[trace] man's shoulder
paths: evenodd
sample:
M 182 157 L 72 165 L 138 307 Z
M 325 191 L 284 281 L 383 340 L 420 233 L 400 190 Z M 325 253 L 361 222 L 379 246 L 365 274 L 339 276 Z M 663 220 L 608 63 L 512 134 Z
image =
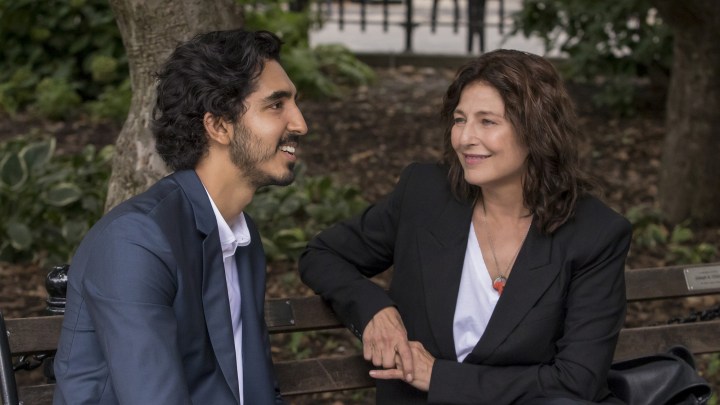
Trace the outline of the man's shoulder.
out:
M 104 215 L 93 227 L 94 233 L 110 228 L 131 228 L 135 225 L 138 230 L 149 228 L 164 227 L 169 224 L 176 224 L 172 227 L 181 227 L 185 224 L 194 224 L 195 208 L 192 201 L 193 197 L 198 200 L 205 197 L 195 189 L 195 196 L 191 196 L 178 178 L 179 171 L 161 179 L 145 191 L 123 202 Z M 200 191 L 204 190 L 200 182 Z
M 194 191 L 190 183 L 194 172 L 190 171 L 182 171 L 180 172 L 175 172 L 159 180 L 143 192 L 121 203 L 109 212 L 118 215 L 128 214 L 133 212 L 145 214 L 150 214 L 157 211 L 162 210 L 179 203 L 189 203 L 191 193 L 197 193 L 202 190 L 202 185 L 197 179 L 198 185 L 197 184 Z

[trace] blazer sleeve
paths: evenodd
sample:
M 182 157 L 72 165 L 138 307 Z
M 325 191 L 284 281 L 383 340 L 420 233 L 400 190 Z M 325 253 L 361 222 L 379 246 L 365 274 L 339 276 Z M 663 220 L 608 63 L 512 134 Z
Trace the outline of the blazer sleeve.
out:
M 177 323 L 172 307 L 177 287 L 171 249 L 155 224 L 138 214 L 129 214 L 114 220 L 91 246 L 83 283 L 85 303 L 94 324 L 102 356 L 106 360 L 113 389 L 121 404 L 147 404 L 154 403 L 191 404 L 190 397 L 176 340 L 167 336 L 177 336 Z
M 436 360 L 432 372 L 428 401 L 432 404 L 508 404 L 520 400 L 542 397 L 558 397 L 600 401 L 608 395 L 606 379 L 625 314 L 626 303 L 624 279 L 624 266 L 631 239 L 631 228 L 629 222 L 616 214 L 615 220 L 582 235 L 598 235 L 582 243 L 586 251 L 576 257 L 584 257 L 576 263 L 570 261 L 571 273 L 565 299 L 566 314 L 562 326 L 562 335 L 555 345 L 556 352 L 553 361 L 546 364 L 500 366 L 460 363 L 449 360 Z
M 395 304 L 384 289 L 368 279 L 386 270 L 393 264 L 395 242 L 405 190 L 413 169 L 412 165 L 404 170 L 396 187 L 386 198 L 364 210 L 360 215 L 344 222 L 339 223 L 319 234 L 310 241 L 299 262 L 299 270 L 302 281 L 331 304 L 334 310 L 356 336 L 360 338 L 365 327 L 375 314 L 382 309 Z

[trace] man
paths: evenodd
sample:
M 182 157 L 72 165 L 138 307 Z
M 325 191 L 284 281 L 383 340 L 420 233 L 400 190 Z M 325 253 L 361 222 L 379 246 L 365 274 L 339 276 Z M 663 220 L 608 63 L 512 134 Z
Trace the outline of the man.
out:
M 242 212 L 260 186 L 291 184 L 299 137 L 307 133 L 305 121 L 295 102 L 296 89 L 278 62 L 280 42 L 272 33 L 236 30 L 203 34 L 177 48 L 158 74 L 157 101 L 152 121 L 157 151 L 175 172 L 107 214 L 90 230 L 73 258 L 69 275 L 66 312 L 55 364 L 57 383 L 54 404 L 235 404 L 256 405 L 282 403 L 273 372 L 264 318 L 265 260 L 260 237 L 252 220 Z

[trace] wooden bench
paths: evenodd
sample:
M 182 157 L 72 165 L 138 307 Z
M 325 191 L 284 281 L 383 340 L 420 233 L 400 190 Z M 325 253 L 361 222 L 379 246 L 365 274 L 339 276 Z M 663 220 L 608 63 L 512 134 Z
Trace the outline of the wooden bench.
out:
M 368 376 L 369 367 L 360 354 L 341 357 L 321 357 L 290 361 L 276 362 L 276 371 L 282 392 L 287 396 L 343 390 L 349 390 L 373 387 L 373 382 Z M 630 270 L 626 271 L 626 281 L 628 302 L 719 294 L 720 263 L 713 264 Z M 700 322 L 632 327 L 622 329 L 614 359 L 620 360 L 664 351 L 675 344 L 682 344 L 696 354 L 720 352 L 720 319 Z M 2 354 L 0 374 L 7 382 L 2 392 L 5 403 L 16 403 L 15 383 L 9 356 L 31 355 L 55 352 L 61 327 L 62 315 L 29 318 L 7 319 L 4 325 L 0 316 L 0 350 Z M 328 306 L 318 297 L 303 298 L 271 299 L 266 302 L 266 320 L 271 334 L 343 328 Z M 16 397 L 25 404 L 39 405 L 52 403 L 53 383 L 18 387 Z

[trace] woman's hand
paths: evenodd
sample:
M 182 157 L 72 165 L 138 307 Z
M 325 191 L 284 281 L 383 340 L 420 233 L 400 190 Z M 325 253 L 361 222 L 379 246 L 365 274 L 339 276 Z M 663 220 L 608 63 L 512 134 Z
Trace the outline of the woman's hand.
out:
M 395 307 L 386 307 L 377 313 L 370 321 L 364 330 L 362 339 L 363 343 L 363 353 L 365 360 L 371 361 L 376 366 L 399 372 L 399 378 L 409 382 L 413 381 L 413 358 L 407 337 L 407 333 L 399 313 Z
M 396 368 L 381 370 L 374 370 L 370 371 L 370 376 L 379 379 L 401 379 L 406 381 L 416 388 L 423 391 L 428 391 L 432 374 L 432 369 L 434 365 L 435 359 L 423 346 L 420 342 L 412 341 L 409 344 L 412 355 L 413 366 L 412 370 L 412 380 L 403 379 L 403 375 L 407 374 L 407 367 L 402 367 L 407 364 L 396 354 Z

